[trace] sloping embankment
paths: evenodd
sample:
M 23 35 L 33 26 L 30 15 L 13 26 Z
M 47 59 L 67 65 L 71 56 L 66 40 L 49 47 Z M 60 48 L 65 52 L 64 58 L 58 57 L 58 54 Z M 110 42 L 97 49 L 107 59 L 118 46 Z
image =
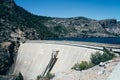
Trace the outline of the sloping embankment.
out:
M 50 44 L 44 43 L 25 43 L 21 45 L 19 49 L 18 54 L 17 60 L 15 65 L 16 65 L 15 67 L 14 74 L 18 74 L 20 72 L 22 73 L 25 79 L 26 80 L 35 80 L 37 77 L 39 75 L 44 71 L 50 60 L 52 52 L 58 50 L 56 51 L 60 51 L 59 52 L 57 57 L 58 59 L 56 63 L 53 67 L 51 72 L 57 74 L 55 73 L 62 72 L 67 72 L 67 71 L 69 72 L 75 63 L 82 61 L 88 61 L 90 60 L 90 56 L 92 52 L 93 53 L 97 51 L 98 50 L 83 47 L 73 46 L 60 44 L 55 44 L 51 43 L 53 44 L 48 43 Z

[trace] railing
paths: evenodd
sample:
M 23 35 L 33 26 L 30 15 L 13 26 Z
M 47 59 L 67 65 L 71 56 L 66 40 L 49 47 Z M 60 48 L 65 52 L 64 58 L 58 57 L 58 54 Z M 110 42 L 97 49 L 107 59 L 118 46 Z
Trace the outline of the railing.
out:
M 57 56 L 59 51 L 57 50 L 58 51 L 53 51 L 51 57 L 51 58 L 47 66 L 40 76 L 40 80 L 45 80 L 43 78 L 51 71 L 57 60 Z

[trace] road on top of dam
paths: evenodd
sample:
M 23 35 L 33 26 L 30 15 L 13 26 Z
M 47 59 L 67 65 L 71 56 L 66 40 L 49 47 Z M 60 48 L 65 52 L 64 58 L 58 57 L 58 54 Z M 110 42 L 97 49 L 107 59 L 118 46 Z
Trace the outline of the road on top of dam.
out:
M 63 45 L 67 45 L 80 47 L 91 48 L 92 49 L 103 50 L 103 47 L 105 47 L 113 50 L 114 51 L 118 53 L 120 53 L 120 45 L 118 44 L 109 44 L 101 43 L 87 42 L 82 42 L 78 41 L 80 42 L 76 41 L 68 41 L 62 40 L 64 41 L 49 40 L 29 40 L 25 42 L 28 43 L 42 43 L 46 44 L 44 43 L 49 44 L 57 44 L 61 45 L 59 44 Z

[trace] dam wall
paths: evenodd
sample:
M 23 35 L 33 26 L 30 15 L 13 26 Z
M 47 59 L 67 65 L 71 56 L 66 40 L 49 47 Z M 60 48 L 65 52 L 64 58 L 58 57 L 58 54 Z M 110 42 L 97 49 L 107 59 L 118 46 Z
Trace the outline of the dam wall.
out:
M 93 48 L 87 47 L 87 45 L 79 44 L 79 45 L 76 43 L 72 43 L 72 46 L 70 42 L 66 43 L 68 42 L 58 42 L 60 43 L 53 42 L 47 41 L 49 42 L 33 41 L 29 41 L 25 43 L 20 45 L 17 58 L 15 65 L 14 74 L 18 74 L 20 71 L 24 77 L 25 80 L 35 80 L 39 74 L 40 76 L 46 68 L 51 58 L 52 53 L 56 51 L 58 51 L 57 60 L 51 71 L 51 73 L 57 74 L 58 73 L 70 72 L 72 67 L 75 65 L 73 64 L 80 63 L 82 61 L 90 61 L 90 56 L 91 54 L 97 52 L 95 51 L 100 51 L 99 49 L 95 49 L 95 47 Z

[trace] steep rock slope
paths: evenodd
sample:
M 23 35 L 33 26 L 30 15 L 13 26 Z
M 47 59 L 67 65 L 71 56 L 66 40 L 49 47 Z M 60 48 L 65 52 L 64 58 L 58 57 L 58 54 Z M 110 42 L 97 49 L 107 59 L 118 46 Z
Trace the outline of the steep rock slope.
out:
M 0 0 L 0 74 L 6 74 L 9 69 L 14 62 L 14 56 L 15 58 L 17 51 L 18 46 L 19 48 L 19 41 L 23 41 L 27 39 L 39 39 L 39 35 L 36 31 L 35 29 L 28 27 L 27 28 L 25 24 L 24 23 L 26 22 L 22 23 L 21 24 L 22 20 L 22 13 L 20 16 L 20 13 L 21 11 L 17 9 L 17 7 L 13 0 Z M 19 13 L 19 14 L 17 13 L 18 11 Z
M 18 46 L 19 48 L 19 43 L 22 42 L 23 42 L 28 39 L 31 40 L 33 40 L 44 39 L 44 38 L 54 34 L 51 33 L 43 23 L 42 25 L 42 21 L 47 20 L 45 19 L 50 19 L 46 17 L 42 17 L 41 15 L 40 19 L 38 16 L 32 14 L 20 7 L 15 4 L 14 0 L 0 0 L 0 74 L 6 74 L 9 69 L 14 62 L 16 56 L 17 50 Z M 11 50 L 12 47 L 12 52 Z

